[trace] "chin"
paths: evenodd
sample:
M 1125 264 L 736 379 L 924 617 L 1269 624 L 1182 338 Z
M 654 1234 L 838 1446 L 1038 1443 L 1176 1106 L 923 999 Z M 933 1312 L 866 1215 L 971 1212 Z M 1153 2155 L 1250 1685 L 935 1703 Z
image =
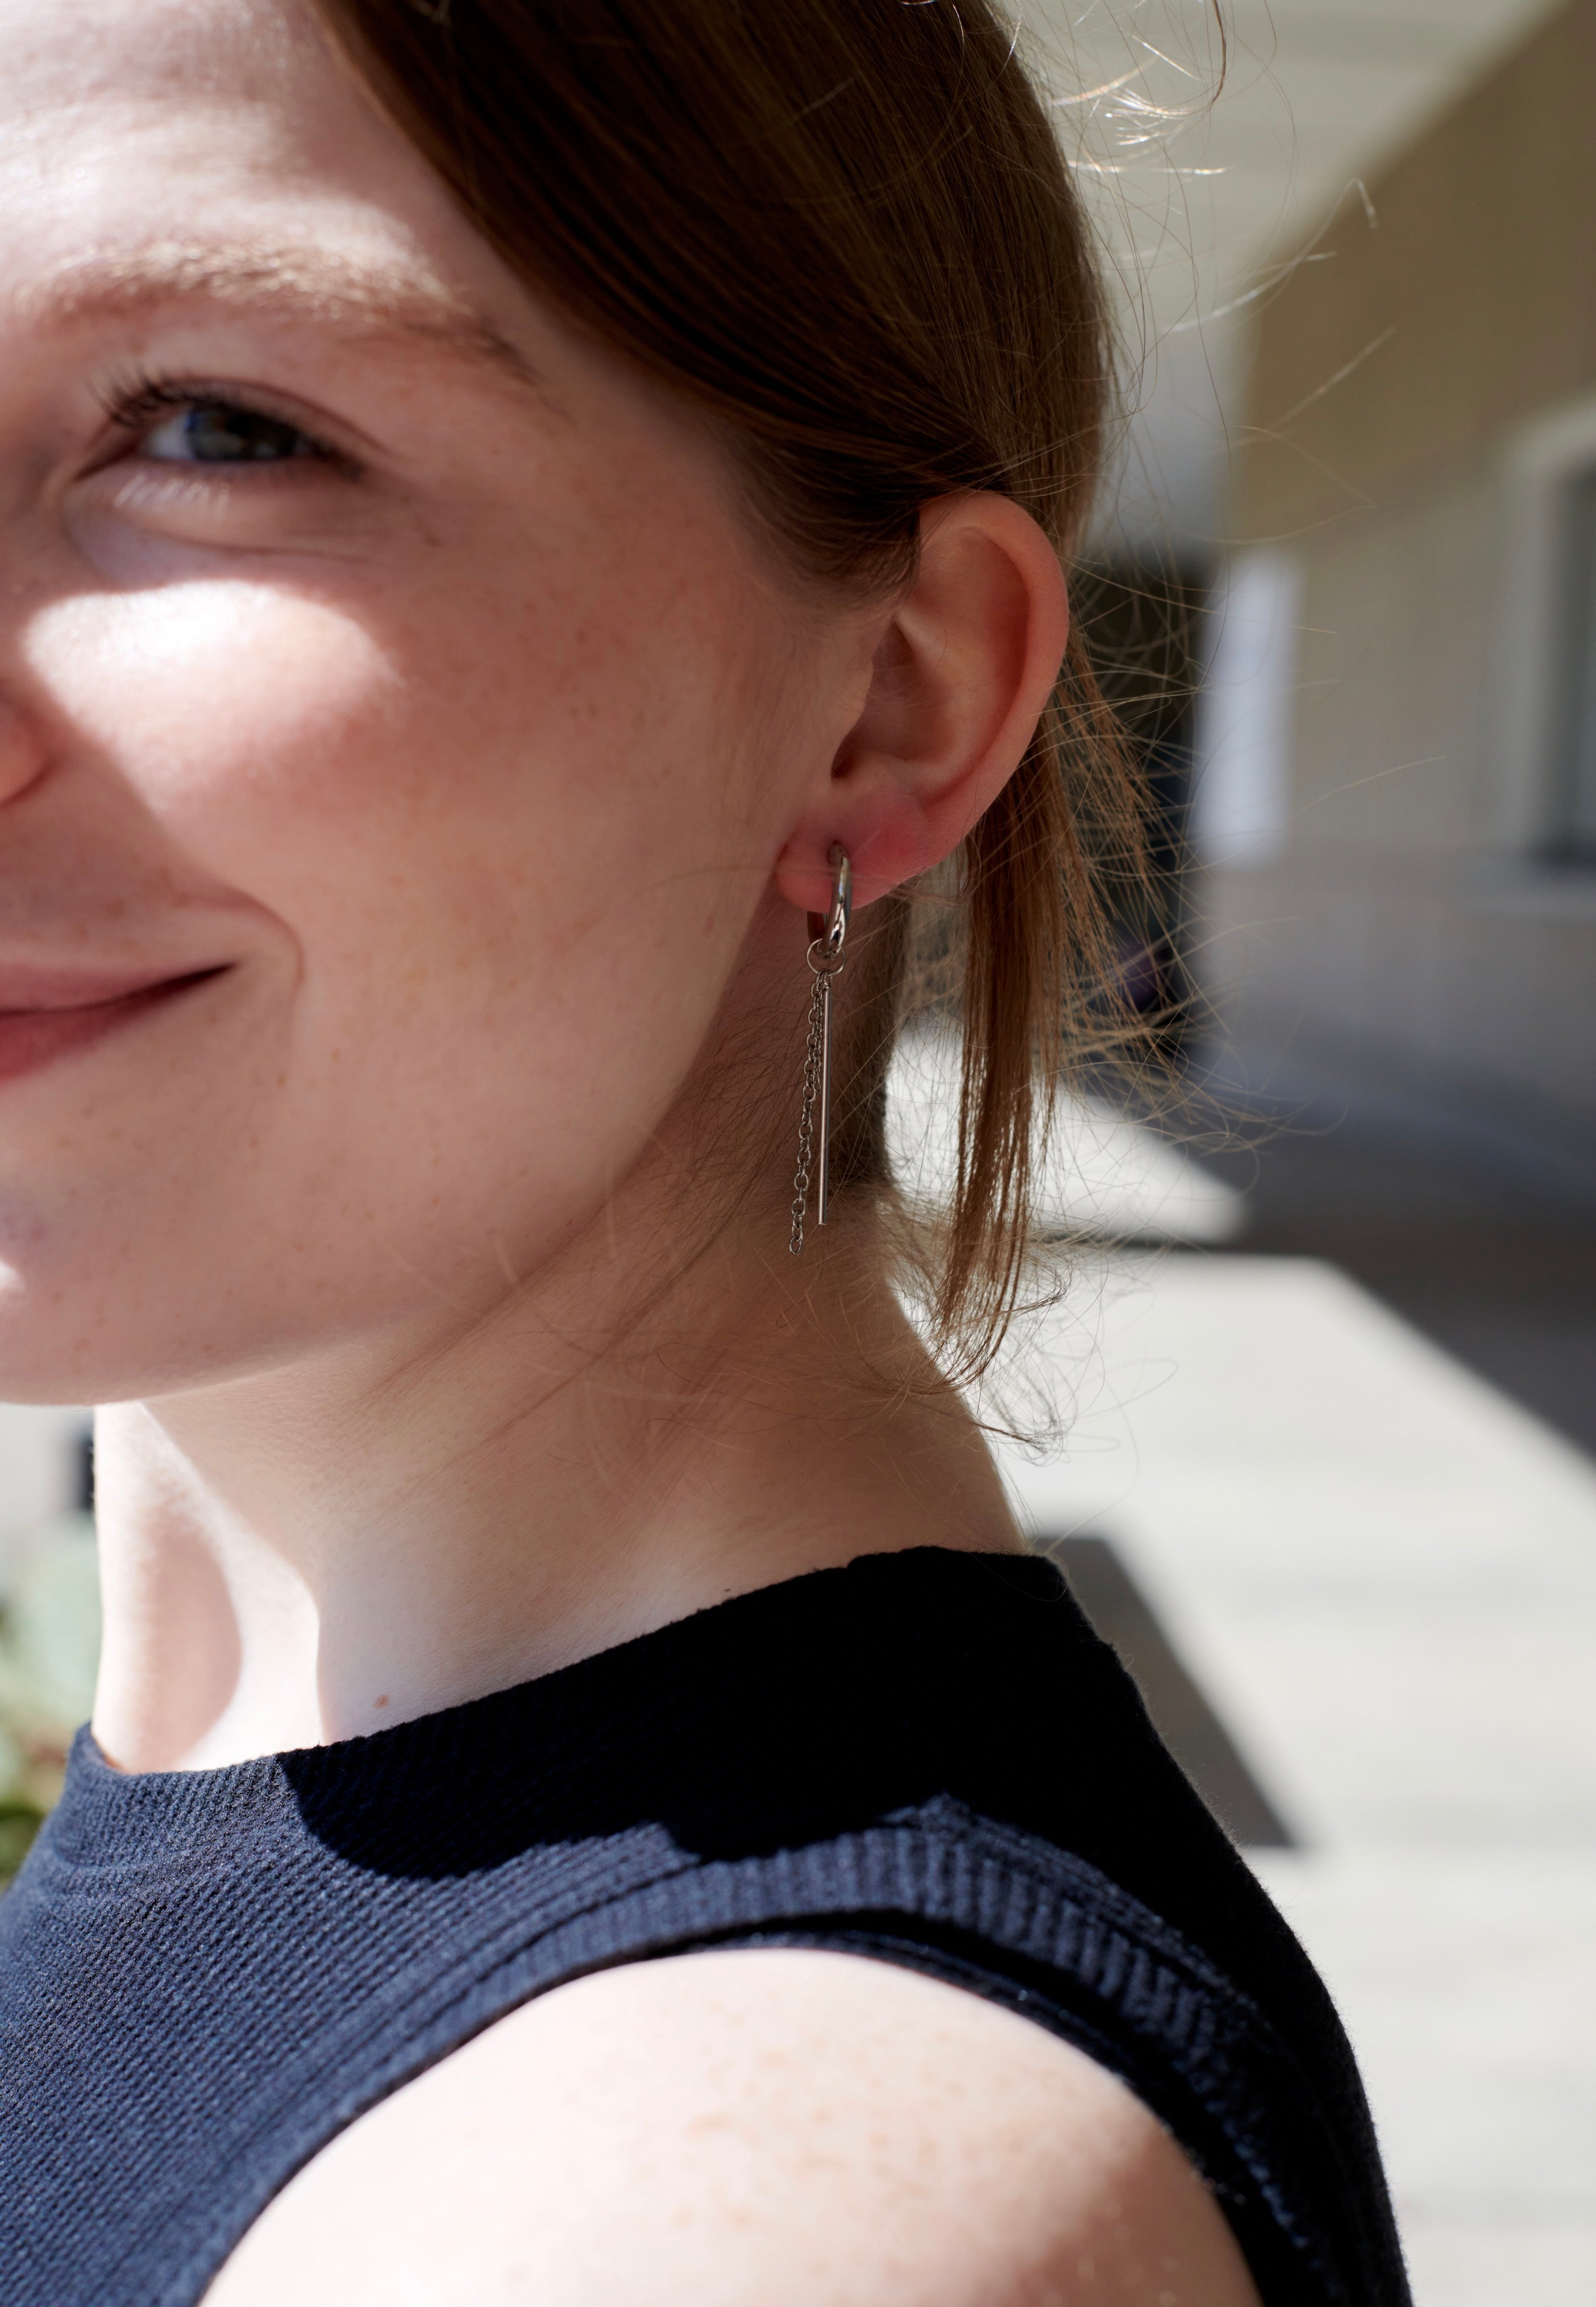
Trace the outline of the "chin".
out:
M 92 1239 L 59 1206 L 46 1213 L 34 1198 L 0 1192 L 0 1402 L 43 1405 L 84 1404 L 101 1399 L 101 1381 L 110 1366 L 124 1368 L 141 1358 L 133 1348 L 124 1308 L 146 1297 L 138 1275 L 126 1271 L 126 1244 L 99 1230 Z
M 17 1404 L 79 1405 L 141 1399 L 215 1377 L 213 1342 L 193 1325 L 210 1309 L 197 1298 L 193 1308 L 170 1327 L 160 1320 L 159 1300 L 169 1293 L 169 1282 L 122 1268 L 109 1256 L 96 1278 L 77 1271 L 68 1279 L 35 1267 L 23 1273 L 0 1259 L 0 1402 Z M 116 1272 L 113 1288 L 103 1277 Z
M 91 1405 L 114 1395 L 107 1384 L 109 1367 L 122 1359 L 104 1352 L 100 1340 L 85 1337 L 83 1322 L 62 1324 L 59 1320 L 43 1320 L 13 1287 L 0 1287 L 0 1402 L 39 1406 Z

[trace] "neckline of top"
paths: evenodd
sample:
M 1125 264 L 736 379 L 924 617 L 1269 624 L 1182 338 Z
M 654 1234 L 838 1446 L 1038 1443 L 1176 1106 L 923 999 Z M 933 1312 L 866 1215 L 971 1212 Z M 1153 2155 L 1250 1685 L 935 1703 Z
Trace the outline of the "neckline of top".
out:
M 508 1716 L 530 1705 L 555 1702 L 590 1682 L 615 1676 L 646 1655 L 730 1634 L 780 1608 L 828 1591 L 858 1599 L 899 1582 L 905 1574 L 965 1579 L 972 1570 L 1010 1593 L 1050 1599 L 1063 1587 L 1057 1567 L 1038 1555 L 925 1546 L 855 1556 L 846 1564 L 809 1571 L 731 1596 L 523 1681 L 348 1737 L 191 1769 L 126 1771 L 107 1759 L 88 1723 L 75 1735 L 68 1762 L 68 1787 L 105 1802 L 189 1810 L 205 1794 L 223 1803 L 230 1789 L 241 1797 L 280 1780 L 287 1768 L 328 1772 L 413 1759 L 427 1747 L 449 1744 L 493 1714 Z

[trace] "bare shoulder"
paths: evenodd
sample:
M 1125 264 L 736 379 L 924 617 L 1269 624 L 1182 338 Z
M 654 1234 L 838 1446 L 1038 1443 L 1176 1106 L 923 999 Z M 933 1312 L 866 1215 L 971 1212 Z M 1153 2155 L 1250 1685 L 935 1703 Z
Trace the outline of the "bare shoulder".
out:
M 842 1954 L 764 1950 L 704 1954 L 622 1968 L 577 1982 L 514 2012 L 377 2107 L 327 2148 L 269 2208 L 208 2294 L 209 2306 L 421 2307 L 1257 2307 L 1257 2296 L 1225 2223 L 1180 2149 L 1127 2089 L 1086 2058 L 1024 2019 L 914 1973 Z

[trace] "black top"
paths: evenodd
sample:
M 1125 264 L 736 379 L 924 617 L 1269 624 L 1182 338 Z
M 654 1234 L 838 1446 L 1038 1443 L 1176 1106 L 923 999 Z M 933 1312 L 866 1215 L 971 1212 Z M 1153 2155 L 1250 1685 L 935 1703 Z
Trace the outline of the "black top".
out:
M 1262 1891 L 1159 1743 L 1126 1676 L 1043 1561 L 928 1550 L 867 1558 L 739 1598 L 528 1685 L 365 1737 L 205 1771 L 119 1775 L 81 1732 L 62 1801 L 0 1909 L 0 2296 L 9 2307 L 187 2307 L 293 2172 L 359 2113 L 525 1999 L 597 1966 L 703 1946 L 796 1943 L 869 1952 L 957 1983 L 1032 2017 L 1121 2076 L 1174 2132 L 1216 2193 L 1269 2307 L 1403 2307 L 1409 2298 L 1371 2127 L 1351 2054 L 1320 1982 Z

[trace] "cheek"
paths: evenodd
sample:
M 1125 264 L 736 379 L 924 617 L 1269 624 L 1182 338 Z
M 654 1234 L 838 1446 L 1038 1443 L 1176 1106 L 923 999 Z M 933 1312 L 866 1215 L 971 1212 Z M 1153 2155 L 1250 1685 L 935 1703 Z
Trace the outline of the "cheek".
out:
M 176 864 L 249 899 L 268 945 L 292 947 L 286 1078 L 257 1136 L 287 1196 L 375 1196 L 377 1224 L 415 1233 L 418 1209 L 519 1203 L 562 1218 L 636 1154 L 685 1072 L 708 1024 L 769 865 L 748 806 L 759 784 L 736 763 L 759 687 L 731 656 L 712 605 L 680 596 L 665 616 L 617 582 L 600 613 L 567 584 L 511 595 L 467 584 L 364 596 L 356 610 L 324 595 L 231 579 L 175 583 L 56 605 L 30 628 L 30 659 L 66 722 L 73 751 L 132 788 Z
M 698 712 L 676 712 L 622 636 L 623 619 L 587 616 L 567 588 L 533 605 L 456 584 L 412 605 L 402 596 L 363 599 L 356 612 L 324 596 L 231 580 L 182 582 L 58 605 L 37 617 L 27 637 L 31 667 L 68 725 L 64 744 L 127 787 L 175 853 L 272 913 L 304 948 L 307 965 L 331 963 L 325 941 L 426 951 L 431 970 L 502 965 L 506 934 L 548 961 L 589 932 L 606 903 L 669 871 L 672 832 L 725 825 L 726 785 L 710 768 L 716 744 L 701 709 L 711 682 L 677 682 Z
M 24 639 L 29 665 L 64 725 L 64 747 L 126 787 L 173 846 L 226 882 L 248 887 L 253 872 L 296 846 L 296 812 L 308 807 L 318 817 L 340 805 L 339 764 L 358 759 L 361 745 L 394 713 L 399 683 L 380 649 L 355 621 L 275 587 L 196 581 L 60 603 L 37 614 Z

